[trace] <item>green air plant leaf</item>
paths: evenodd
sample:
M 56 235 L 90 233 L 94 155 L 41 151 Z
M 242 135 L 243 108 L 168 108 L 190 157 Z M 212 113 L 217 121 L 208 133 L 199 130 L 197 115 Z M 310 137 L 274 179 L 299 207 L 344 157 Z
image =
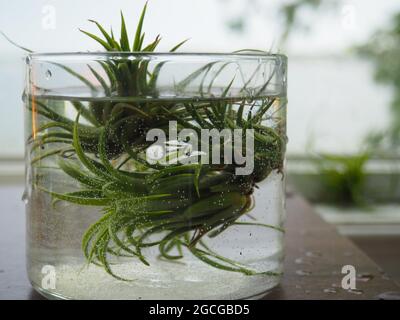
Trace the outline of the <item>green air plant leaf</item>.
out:
M 86 35 L 102 46 L 106 51 L 115 52 L 115 59 L 97 61 L 98 65 L 89 65 L 86 77 L 63 64 L 56 64 L 92 91 L 103 90 L 106 96 L 105 100 L 86 101 L 72 100 L 73 117 L 66 116 L 51 106 L 48 99 L 28 99 L 28 109 L 48 121 L 38 127 L 28 141 L 31 145 L 32 165 L 41 165 L 53 157 L 58 168 L 68 180 L 79 186 L 72 192 L 55 192 L 48 187 L 37 185 L 38 189 L 51 195 L 55 202 L 63 201 L 79 206 L 96 206 L 103 215 L 87 229 L 82 238 L 82 250 L 87 262 L 102 267 L 108 274 L 121 281 L 129 280 L 113 271 L 112 260 L 121 257 L 129 257 L 151 267 L 145 248 L 158 247 L 161 258 L 167 261 L 184 259 L 185 254 L 190 254 L 211 267 L 224 271 L 241 273 L 248 276 L 260 274 L 280 275 L 272 271 L 258 272 L 213 251 L 205 244 L 205 237 L 213 239 L 232 226 L 250 226 L 266 228 L 272 232 L 283 232 L 282 226 L 274 226 L 255 221 L 246 221 L 246 217 L 254 206 L 253 189 L 274 170 L 280 171 L 283 165 L 284 139 L 277 129 L 265 125 L 270 110 L 276 101 L 276 97 L 257 97 L 258 108 L 254 110 L 256 102 L 241 98 L 233 99 L 230 93 L 237 79 L 233 77 L 221 92 L 221 99 L 201 100 L 144 100 L 138 98 L 145 96 L 158 97 L 157 82 L 167 60 L 152 66 L 146 55 L 138 55 L 129 60 L 122 52 L 154 52 L 161 39 L 158 35 L 151 43 L 144 44 L 143 23 L 147 7 L 146 3 L 138 21 L 134 37 L 130 42 L 124 16 L 121 11 L 121 24 L 119 41 L 98 22 L 90 20 L 98 29 L 99 35 L 80 30 Z M 255 129 L 255 173 L 245 177 L 236 175 L 235 170 L 240 164 L 217 165 L 196 163 L 168 165 L 148 163 L 145 158 L 146 150 L 151 144 L 145 140 L 145 133 L 152 128 L 167 128 L 170 120 L 176 120 L 180 127 L 190 128 L 200 133 L 202 129 Z M 195 71 L 176 84 L 177 90 L 184 90 L 200 79 L 199 92 L 209 94 L 217 77 L 233 62 L 223 63 L 211 62 Z M 257 73 L 257 68 L 239 92 L 244 92 Z M 169 151 L 165 159 L 176 157 L 177 151 Z M 169 52 L 176 52 L 187 40 L 173 47 Z M 268 84 L 269 80 L 258 88 L 260 93 Z

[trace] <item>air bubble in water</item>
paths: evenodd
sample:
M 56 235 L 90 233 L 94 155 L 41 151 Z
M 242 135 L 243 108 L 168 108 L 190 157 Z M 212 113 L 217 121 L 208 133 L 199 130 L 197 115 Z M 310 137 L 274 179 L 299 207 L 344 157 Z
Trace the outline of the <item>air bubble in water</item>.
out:
M 52 76 L 52 72 L 49 70 L 47 70 L 45 74 L 46 79 L 49 80 Z
M 25 103 L 27 100 L 27 94 L 25 90 L 24 89 L 22 96 L 21 97 L 23 102 Z
M 26 189 L 23 193 L 23 194 L 21 198 L 21 200 L 25 203 L 23 204 L 28 204 L 29 200 L 28 193 Z

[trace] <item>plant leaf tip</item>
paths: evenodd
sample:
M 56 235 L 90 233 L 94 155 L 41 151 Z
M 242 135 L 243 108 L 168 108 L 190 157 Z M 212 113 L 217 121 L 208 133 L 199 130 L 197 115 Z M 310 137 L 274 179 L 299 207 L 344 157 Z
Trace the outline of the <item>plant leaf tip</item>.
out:
M 12 40 L 1 30 L 0 29 L 0 34 L 10 43 L 14 46 L 20 49 L 29 53 L 33 53 L 34 51 L 24 47 L 18 44 Z

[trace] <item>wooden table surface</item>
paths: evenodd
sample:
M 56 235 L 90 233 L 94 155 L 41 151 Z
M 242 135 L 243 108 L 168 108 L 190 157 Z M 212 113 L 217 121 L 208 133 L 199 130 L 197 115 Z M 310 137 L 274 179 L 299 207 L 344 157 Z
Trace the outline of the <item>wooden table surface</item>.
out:
M 337 233 L 334 227 L 326 223 L 313 212 L 309 204 L 300 197 L 291 193 L 287 197 L 286 247 L 285 272 L 282 283 L 264 298 L 270 299 L 376 299 L 389 292 L 400 292 L 400 288 L 369 258 L 349 240 Z M 0 299 L 43 299 L 30 286 L 25 269 L 25 230 L 24 205 L 21 200 L 23 186 L 18 185 L 14 186 L 0 186 Z M 357 291 L 347 291 L 340 287 L 343 275 L 341 271 L 344 265 L 352 265 L 357 269 L 358 278 L 356 283 Z

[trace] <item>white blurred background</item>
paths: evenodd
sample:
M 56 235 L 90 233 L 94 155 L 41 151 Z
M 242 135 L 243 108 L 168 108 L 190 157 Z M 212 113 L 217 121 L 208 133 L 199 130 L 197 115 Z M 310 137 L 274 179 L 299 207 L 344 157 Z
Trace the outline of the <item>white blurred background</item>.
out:
M 243 48 L 251 48 L 278 51 L 289 56 L 288 154 L 292 156 L 304 155 L 311 150 L 338 153 L 349 153 L 358 152 L 367 132 L 387 127 L 390 119 L 391 88 L 376 84 L 374 80 L 372 63 L 355 54 L 353 48 L 367 42 L 375 31 L 390 24 L 392 15 L 400 10 L 400 2 L 396 0 L 375 1 L 371 0 L 206 0 L 150 0 L 145 24 L 146 36 L 153 39 L 159 32 L 163 37 L 160 49 L 165 50 L 183 39 L 191 39 L 181 51 L 227 52 Z M 127 23 L 133 34 L 139 13 L 145 2 L 141 0 L 34 0 L 0 0 L 0 29 L 16 42 L 37 52 L 76 51 L 95 51 L 100 49 L 95 43 L 79 32 L 78 28 L 95 32 L 95 27 L 86 20 L 93 19 L 118 30 L 120 9 L 124 12 Z M 21 159 L 23 155 L 23 109 L 21 100 L 24 72 L 23 58 L 24 53 L 0 36 L 0 159 Z M 296 9 L 292 26 L 290 25 L 292 9 Z

